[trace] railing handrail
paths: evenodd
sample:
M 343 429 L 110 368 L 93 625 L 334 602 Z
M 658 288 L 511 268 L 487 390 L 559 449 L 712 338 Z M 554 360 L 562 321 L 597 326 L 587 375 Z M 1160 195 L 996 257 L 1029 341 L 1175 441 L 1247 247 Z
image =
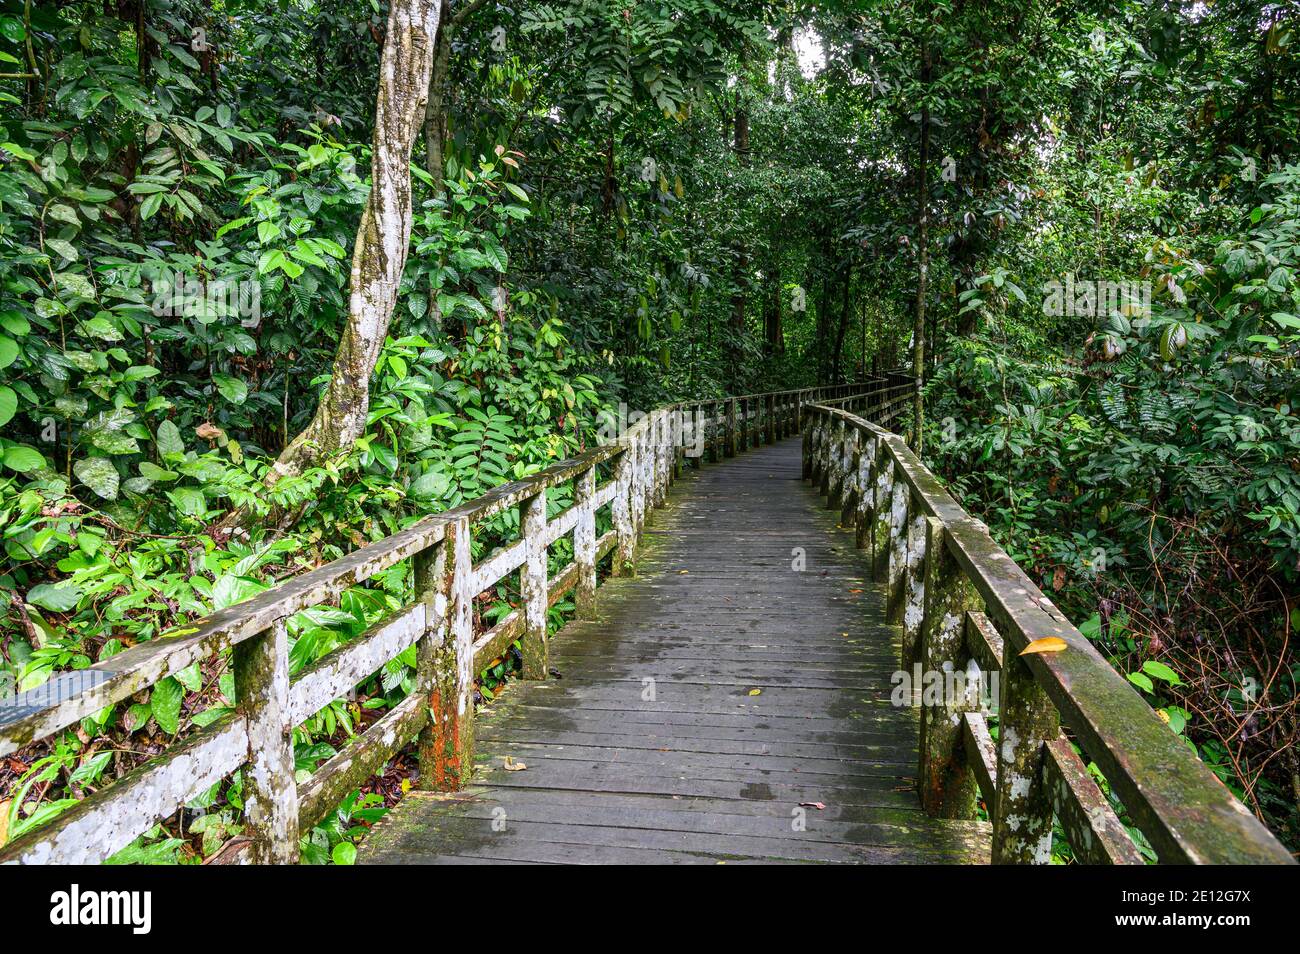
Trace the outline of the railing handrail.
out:
M 472 764 L 473 679 L 479 667 L 521 638 L 526 678 L 546 677 L 546 610 L 571 591 L 581 617 L 594 613 L 597 562 L 615 550 L 614 573 L 630 569 L 640 529 L 683 463 L 679 421 L 668 416 L 685 409 L 699 411 L 704 449 L 713 461 L 796 432 L 802 408 L 811 400 L 836 400 L 866 387 L 857 383 L 682 402 L 652 411 L 611 444 L 599 446 L 439 514 L 318 568 L 299 574 L 247 600 L 126 650 L 86 669 L 65 673 L 0 705 L 0 757 L 53 734 L 204 659 L 231 649 L 236 682 L 237 710 L 178 742 L 165 754 L 95 792 L 45 826 L 0 848 L 0 862 L 82 862 L 102 860 L 225 776 L 247 765 L 259 770 L 245 775 L 246 837 L 237 847 L 243 860 L 292 861 L 299 837 L 418 733 L 422 786 L 453 788 L 467 781 Z M 296 612 L 314 606 L 408 558 L 415 558 L 417 601 L 324 657 L 291 681 L 288 674 L 286 621 Z M 291 729 L 413 645 L 418 645 L 417 688 L 299 787 L 293 782 Z M 472 600 L 518 569 L 522 605 L 479 635 L 472 630 Z M 473 562 L 468 544 L 471 527 L 513 506 L 521 507 L 520 539 Z M 547 575 L 547 547 L 572 532 L 575 560 L 552 576 Z M 575 500 L 565 511 L 547 517 L 546 491 L 572 480 Z M 596 512 L 608 505 L 613 529 L 596 538 Z M 615 472 L 597 487 L 597 468 L 608 461 Z
M 923 799 L 936 812 L 963 815 L 973 811 L 972 784 L 978 782 L 994 823 L 994 860 L 1043 860 L 1050 847 L 1054 807 L 1080 857 L 1110 862 L 1141 860 L 1071 748 L 1059 738 L 1058 715 L 1099 768 L 1163 863 L 1293 863 L 1289 852 L 1186 746 L 988 533 L 986 525 L 968 514 L 896 433 L 828 401 L 804 408 L 815 420 L 805 431 L 805 474 L 821 481 L 833 503 L 843 504 L 847 524 L 858 523 L 859 544 L 871 549 L 876 568 L 886 578 L 893 617 L 904 624 L 904 664 L 961 668 L 971 663 L 1001 670 L 1001 738 L 996 747 L 969 700 L 922 706 L 921 786 Z M 1032 642 L 1049 636 L 1064 640 L 1066 650 L 1019 655 Z

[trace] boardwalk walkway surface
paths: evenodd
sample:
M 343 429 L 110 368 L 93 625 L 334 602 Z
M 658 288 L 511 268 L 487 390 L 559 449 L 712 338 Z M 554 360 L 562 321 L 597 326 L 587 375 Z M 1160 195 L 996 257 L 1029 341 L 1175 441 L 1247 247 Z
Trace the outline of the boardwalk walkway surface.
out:
M 683 475 L 647 529 L 636 577 L 611 580 L 599 590 L 599 619 L 571 624 L 552 638 L 551 665 L 560 677 L 513 685 L 477 718 L 478 767 L 473 788 L 450 796 L 411 792 L 370 834 L 361 847 L 360 863 L 608 862 L 655 863 L 782 862 L 985 863 L 990 837 L 985 822 L 931 819 L 922 812 L 913 786 L 917 765 L 917 710 L 890 705 L 891 673 L 898 668 L 898 631 L 884 623 L 883 592 L 871 580 L 865 559 L 814 488 L 800 479 L 800 442 L 795 438 Z M 527 768 L 507 771 L 506 758 Z

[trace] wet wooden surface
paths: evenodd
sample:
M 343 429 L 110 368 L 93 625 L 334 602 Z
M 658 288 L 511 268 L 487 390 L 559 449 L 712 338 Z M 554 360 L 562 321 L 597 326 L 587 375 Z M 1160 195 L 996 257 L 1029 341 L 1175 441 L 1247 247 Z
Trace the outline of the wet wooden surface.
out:
M 474 787 L 451 796 L 412 792 L 363 840 L 361 863 L 605 862 L 661 863 L 845 862 L 856 863 L 986 863 L 990 838 L 985 823 L 935 820 L 922 814 L 916 794 L 917 711 L 890 705 L 891 675 L 898 667 L 898 631 L 884 624 L 883 591 L 870 581 L 866 560 L 813 487 L 800 480 L 800 440 L 790 439 L 683 475 L 648 525 L 635 577 L 610 580 L 598 590 L 599 619 L 571 624 L 552 639 L 550 664 L 561 676 L 542 682 L 516 683 L 478 715 L 478 767 Z M 506 758 L 527 768 L 507 771 Z

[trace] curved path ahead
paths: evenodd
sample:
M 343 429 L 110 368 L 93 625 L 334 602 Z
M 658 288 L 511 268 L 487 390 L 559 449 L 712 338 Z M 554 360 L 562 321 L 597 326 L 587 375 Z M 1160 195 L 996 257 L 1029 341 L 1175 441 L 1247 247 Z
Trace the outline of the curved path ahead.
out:
M 599 589 L 599 619 L 570 624 L 552 639 L 551 666 L 560 675 L 545 682 L 517 682 L 477 717 L 479 767 L 474 788 L 450 796 L 412 792 L 370 833 L 359 853 L 361 863 L 604 862 L 655 863 L 773 862 L 985 863 L 990 841 L 986 823 L 931 819 L 922 812 L 913 786 L 917 763 L 917 710 L 890 705 L 891 677 L 898 660 L 898 630 L 884 623 L 883 592 L 872 582 L 865 559 L 814 488 L 801 480 L 800 441 L 793 438 L 699 470 L 686 470 L 648 526 L 635 577 L 611 580 Z

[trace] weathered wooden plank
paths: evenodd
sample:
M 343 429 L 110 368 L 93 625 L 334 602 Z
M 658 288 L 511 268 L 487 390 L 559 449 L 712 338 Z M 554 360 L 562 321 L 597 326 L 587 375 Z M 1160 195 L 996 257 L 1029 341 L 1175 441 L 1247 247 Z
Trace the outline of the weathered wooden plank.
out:
M 470 580 L 470 589 L 476 595 L 485 591 L 496 585 L 510 573 L 520 568 L 527 561 L 528 545 L 526 540 L 522 538 L 506 546 L 498 549 L 474 566 Z
M 991 808 L 996 797 L 996 779 L 997 769 L 995 744 L 988 729 L 987 722 L 983 714 L 973 711 L 966 711 L 961 714 L 963 730 L 963 742 L 965 749 L 967 762 L 974 774 L 981 796 Z
M 1124 826 L 1068 741 L 1062 737 L 1046 743 L 1047 756 L 1044 762 L 1044 782 L 1051 798 L 1055 814 L 1077 859 L 1090 864 L 1144 864 L 1144 860 L 1129 836 Z
M 348 794 L 380 772 L 387 761 L 418 734 L 429 721 L 429 709 L 420 695 L 412 693 L 361 734 L 350 742 L 336 755 L 320 766 L 298 792 L 300 825 L 304 834 L 328 816 Z
M 185 741 L 165 755 L 141 765 L 126 776 L 73 806 L 44 828 L 14 840 L 0 851 L 0 863 L 45 864 L 93 864 L 119 851 L 158 822 L 244 764 L 250 750 L 244 718 L 231 713 Z
M 391 619 L 376 625 L 352 641 L 324 657 L 306 669 L 293 681 L 290 691 L 289 725 L 297 726 L 401 653 L 423 636 L 426 628 L 426 605 L 418 602 Z
M 1002 638 L 984 612 L 970 611 L 966 615 L 965 641 L 967 650 L 985 672 L 995 672 L 1000 669 L 1004 650 Z
M 522 609 L 515 609 L 477 637 L 473 643 L 474 671 L 478 672 L 489 665 L 491 661 L 504 655 L 511 644 L 522 636 L 525 630 L 525 617 Z

